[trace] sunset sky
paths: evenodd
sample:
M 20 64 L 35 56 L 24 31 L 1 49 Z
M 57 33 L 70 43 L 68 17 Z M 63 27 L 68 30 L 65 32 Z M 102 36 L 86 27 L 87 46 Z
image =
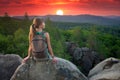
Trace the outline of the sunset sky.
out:
M 56 13 L 56 11 L 60 9 L 63 10 L 65 16 L 66 15 L 77 15 L 84 14 L 101 15 L 120 15 L 120 0 L 0 0 L 0 16 L 4 15 L 5 11 L 6 12 L 11 16 L 22 15 L 24 15 L 26 11 L 29 15 L 50 15 L 48 14 L 55 15 Z

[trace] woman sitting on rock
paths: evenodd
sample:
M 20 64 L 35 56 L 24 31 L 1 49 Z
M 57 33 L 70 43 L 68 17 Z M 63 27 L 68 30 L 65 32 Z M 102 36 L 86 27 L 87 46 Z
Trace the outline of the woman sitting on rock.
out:
M 57 61 L 55 60 L 51 45 L 50 41 L 50 37 L 48 32 L 43 31 L 43 30 L 45 27 L 45 21 L 44 23 L 43 19 L 35 18 L 33 21 L 33 23 L 30 27 L 29 37 L 29 41 L 28 56 L 25 58 L 24 58 L 23 62 L 26 62 L 30 57 L 32 54 L 33 59 L 52 59 L 54 63 L 55 62 Z

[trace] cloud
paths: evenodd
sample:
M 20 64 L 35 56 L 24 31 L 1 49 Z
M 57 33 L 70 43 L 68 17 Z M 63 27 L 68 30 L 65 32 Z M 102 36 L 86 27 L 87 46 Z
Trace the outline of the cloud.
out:
M 8 5 L 11 4 L 18 4 L 16 5 L 25 4 L 37 4 L 35 5 L 39 4 L 43 5 L 47 4 L 52 5 L 56 5 L 69 4 L 73 4 L 80 3 L 78 4 L 89 3 L 87 4 L 96 3 L 108 3 L 108 4 L 112 2 L 113 4 L 115 2 L 120 3 L 120 0 L 0 0 L 0 4 Z
M 78 13 L 78 14 L 83 12 L 85 11 L 89 13 L 94 12 L 99 13 L 101 10 L 101 14 L 103 11 L 103 13 L 107 12 L 106 13 L 109 11 L 119 13 L 120 6 L 119 3 L 120 5 L 120 0 L 0 0 L 0 14 L 4 11 L 11 11 L 11 13 L 14 13 L 15 10 L 18 10 L 18 12 L 21 11 L 22 13 L 22 9 L 24 11 L 31 11 L 31 15 L 32 13 L 31 9 L 32 11 L 34 8 L 34 13 L 38 13 L 39 10 L 43 10 L 40 12 L 47 12 L 47 11 L 52 13 L 52 12 L 58 8 L 61 8 L 65 10 L 68 14 L 72 12 L 76 14 Z M 16 13 L 17 15 L 17 12 Z

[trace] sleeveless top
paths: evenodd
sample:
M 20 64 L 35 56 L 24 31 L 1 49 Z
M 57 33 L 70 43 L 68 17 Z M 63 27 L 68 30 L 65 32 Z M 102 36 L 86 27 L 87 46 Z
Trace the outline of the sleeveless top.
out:
M 47 57 L 48 58 L 44 58 L 40 59 L 33 57 L 37 60 L 41 60 L 46 59 L 52 59 L 52 58 L 48 50 L 48 46 L 46 41 L 46 44 L 47 48 L 45 52 Z M 38 35 L 42 34 L 43 30 L 42 32 L 36 32 L 36 35 Z M 44 36 L 46 40 L 46 37 L 44 33 L 43 38 Z

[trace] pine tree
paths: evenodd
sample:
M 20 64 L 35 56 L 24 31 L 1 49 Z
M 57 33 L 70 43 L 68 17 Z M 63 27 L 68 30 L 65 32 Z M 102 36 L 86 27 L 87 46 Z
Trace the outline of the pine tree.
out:
M 3 20 L 8 21 L 12 18 L 7 14 L 9 13 L 5 12 L 3 18 Z
M 29 20 L 29 17 L 27 12 L 25 12 L 24 19 L 25 20 Z
M 6 11 L 4 14 L 4 17 L 9 17 L 8 13 Z

